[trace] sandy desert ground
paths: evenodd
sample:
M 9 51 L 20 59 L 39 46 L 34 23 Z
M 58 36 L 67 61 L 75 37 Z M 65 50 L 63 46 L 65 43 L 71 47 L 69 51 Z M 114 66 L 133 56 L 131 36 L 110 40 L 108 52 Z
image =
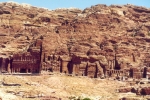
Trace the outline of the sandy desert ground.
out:
M 148 99 L 139 96 L 135 96 L 137 95 L 133 93 L 119 93 L 118 94 L 117 89 L 122 87 L 126 87 L 130 86 L 128 83 L 120 81 L 109 79 L 98 79 L 100 78 L 94 79 L 85 77 L 71 76 L 66 75 L 62 74 L 56 74 L 50 75 L 48 72 L 47 74 L 43 74 L 39 76 L 37 75 L 32 75 L 34 76 L 28 75 L 0 75 L 0 79 L 1 83 L 0 88 L 0 96 L 2 99 L 3 100 L 84 100 L 84 98 L 90 98 L 90 100 L 118 100 L 121 98 L 126 97 L 130 97 L 139 98 L 137 99 L 133 99 L 136 100 L 146 100 Z M 80 99 L 72 99 L 76 97 L 77 98 L 82 98 Z M 8 85 L 10 86 L 5 86 Z

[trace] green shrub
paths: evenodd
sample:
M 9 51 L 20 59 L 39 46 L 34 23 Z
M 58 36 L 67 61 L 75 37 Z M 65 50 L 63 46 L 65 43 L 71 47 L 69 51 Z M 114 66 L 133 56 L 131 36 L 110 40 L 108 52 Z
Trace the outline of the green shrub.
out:
M 69 100 L 92 100 L 89 98 L 81 98 L 80 96 L 78 97 L 69 97 Z
M 92 100 L 89 98 L 85 98 L 82 100 Z

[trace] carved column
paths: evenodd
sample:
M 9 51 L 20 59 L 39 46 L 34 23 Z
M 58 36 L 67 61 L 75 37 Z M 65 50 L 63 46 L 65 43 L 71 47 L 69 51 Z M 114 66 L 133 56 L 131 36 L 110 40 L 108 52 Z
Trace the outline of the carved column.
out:
M 10 63 L 9 62 L 7 69 L 8 73 L 12 72 L 11 71 L 10 67 Z
M 115 67 L 115 60 L 113 60 L 113 70 Z
M 114 67 L 114 63 L 112 59 L 111 62 L 111 69 L 115 69 L 112 67 Z
M 76 66 L 77 65 L 73 64 L 73 70 L 72 74 L 75 75 L 76 73 Z
M 70 62 L 66 61 L 63 61 L 62 59 L 61 65 L 63 74 L 64 73 L 68 73 L 68 63 Z
M 14 66 L 12 69 L 12 73 L 14 73 Z
M 28 73 L 28 68 L 26 68 L 26 73 Z
M 80 65 L 78 63 L 76 66 L 77 68 L 76 73 L 78 73 L 78 75 L 82 76 L 82 69 L 80 69 Z
M 110 61 L 108 59 L 108 66 L 110 69 Z
M 0 73 L 2 69 L 2 67 L 3 59 L 1 57 L 0 59 Z
M 16 73 L 19 73 L 19 68 L 17 67 L 16 69 Z
M 76 64 L 75 69 L 75 74 L 79 74 L 79 70 L 80 72 L 78 64 Z

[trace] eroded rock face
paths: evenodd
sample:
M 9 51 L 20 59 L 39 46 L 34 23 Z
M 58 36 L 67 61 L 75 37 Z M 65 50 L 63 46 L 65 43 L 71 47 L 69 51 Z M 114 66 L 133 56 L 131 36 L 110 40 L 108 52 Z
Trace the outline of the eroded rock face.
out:
M 80 61 L 86 64 L 82 65 L 81 69 L 87 65 L 88 61 L 89 62 L 94 64 L 90 66 L 94 66 L 97 61 L 103 69 L 103 73 L 101 69 L 98 73 L 105 74 L 106 72 L 105 70 L 112 74 L 116 72 L 117 73 L 121 73 L 118 71 L 111 71 L 114 70 L 130 70 L 131 67 L 138 67 L 149 66 L 150 62 L 149 57 L 150 43 L 150 25 L 149 23 L 150 19 L 149 14 L 150 10 L 148 8 L 140 7 L 132 5 L 126 5 L 122 6 L 114 5 L 109 6 L 103 5 L 99 5 L 92 6 L 83 10 L 77 9 L 57 9 L 51 11 L 43 8 L 39 8 L 28 5 L 24 5 L 8 2 L 10 3 L 1 3 L 0 6 L 1 7 L 0 14 L 0 35 L 0 42 L 1 48 L 0 53 L 3 55 L 10 55 L 18 52 L 22 52 L 26 51 L 29 46 L 38 38 L 43 38 L 43 43 L 42 58 L 45 59 L 43 54 L 47 53 L 47 57 L 51 55 L 60 57 L 61 56 L 66 56 L 72 58 L 74 54 L 77 58 L 80 58 Z M 48 66 L 45 64 L 47 63 L 49 67 L 53 62 L 57 65 L 61 65 L 60 60 L 49 62 L 43 62 L 44 66 Z M 77 68 L 80 68 L 78 64 L 76 64 Z M 74 62 L 77 60 L 73 60 L 69 62 Z M 74 69 L 69 69 L 68 73 L 69 72 Z M 82 75 L 85 69 L 81 71 Z M 73 66 L 72 64 L 67 66 Z M 52 66 L 48 68 L 52 69 Z
M 141 89 L 141 95 L 150 95 L 150 87 L 145 87 Z
M 124 88 L 120 89 L 119 90 L 120 93 L 124 93 L 131 92 L 131 89 L 133 88 L 129 87 L 128 88 Z

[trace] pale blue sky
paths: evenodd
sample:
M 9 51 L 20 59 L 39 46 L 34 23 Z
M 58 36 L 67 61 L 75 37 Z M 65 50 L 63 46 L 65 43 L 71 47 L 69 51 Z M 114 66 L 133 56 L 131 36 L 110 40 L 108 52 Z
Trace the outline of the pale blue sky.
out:
M 131 4 L 137 5 L 140 6 L 144 6 L 150 8 L 150 0 L 0 0 L 0 2 L 12 1 L 20 3 L 26 3 L 30 4 L 34 6 L 47 8 L 52 10 L 58 8 L 66 8 L 73 7 L 83 9 L 87 7 L 90 7 L 92 5 L 101 4 L 105 4 L 109 5 L 114 4 L 119 4 L 123 5 L 128 3 Z

